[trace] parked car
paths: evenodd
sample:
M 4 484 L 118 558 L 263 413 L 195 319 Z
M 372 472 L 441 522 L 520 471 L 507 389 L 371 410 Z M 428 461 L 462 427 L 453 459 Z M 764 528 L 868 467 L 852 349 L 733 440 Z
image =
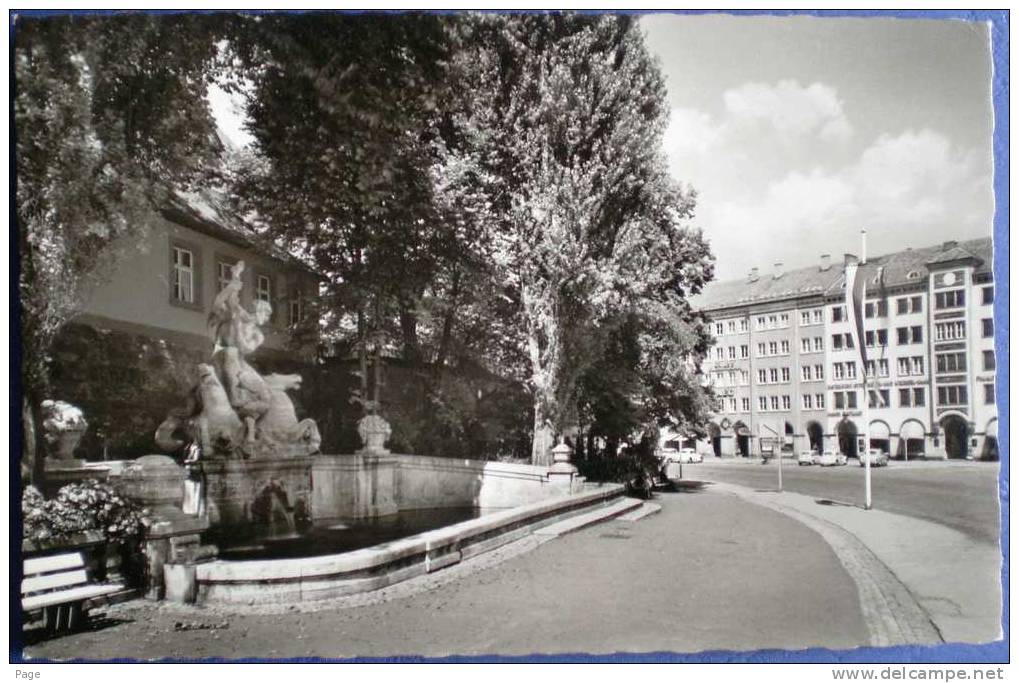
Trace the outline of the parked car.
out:
M 817 464 L 821 466 L 839 466 L 848 464 L 846 456 L 840 453 L 835 453 L 828 451 L 818 456 Z
M 810 466 L 814 464 L 815 459 L 818 455 L 813 451 L 801 451 L 798 456 L 798 466 Z
M 702 455 L 692 448 L 682 448 L 674 459 L 676 462 L 685 463 L 699 463 L 703 461 Z
M 872 449 L 867 453 L 861 453 L 859 458 L 860 466 L 865 466 L 868 459 L 872 467 L 880 467 L 888 465 L 888 455 L 879 449 Z

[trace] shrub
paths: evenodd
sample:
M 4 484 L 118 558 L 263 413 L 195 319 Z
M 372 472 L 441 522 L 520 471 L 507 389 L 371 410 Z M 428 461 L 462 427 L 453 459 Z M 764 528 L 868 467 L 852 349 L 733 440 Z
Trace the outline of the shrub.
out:
M 60 540 L 73 534 L 89 531 L 98 531 L 109 541 L 122 541 L 137 538 L 141 531 L 146 511 L 122 496 L 110 485 L 94 480 L 87 480 L 82 482 L 69 484 L 61 488 L 53 499 L 45 500 L 35 488 L 29 486 L 23 494 L 22 509 L 24 524 L 24 537 L 33 541 Z

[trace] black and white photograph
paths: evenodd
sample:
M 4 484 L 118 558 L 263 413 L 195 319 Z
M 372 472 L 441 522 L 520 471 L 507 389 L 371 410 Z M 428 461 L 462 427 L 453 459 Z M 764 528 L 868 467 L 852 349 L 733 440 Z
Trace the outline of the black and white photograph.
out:
M 140 10 L 10 10 L 11 661 L 25 677 L 55 662 L 531 662 L 824 663 L 823 679 L 856 677 L 832 663 L 957 662 L 969 680 L 1000 680 L 1008 655 L 1008 324 L 1008 12 L 500 10 Z

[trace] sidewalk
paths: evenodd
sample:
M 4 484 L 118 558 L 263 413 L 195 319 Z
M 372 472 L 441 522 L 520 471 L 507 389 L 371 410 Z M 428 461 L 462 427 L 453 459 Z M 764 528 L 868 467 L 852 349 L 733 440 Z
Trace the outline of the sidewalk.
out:
M 757 491 L 732 484 L 713 484 L 713 488 L 731 493 L 742 499 L 792 516 L 813 527 L 828 538 L 833 526 L 852 535 L 906 588 L 909 596 L 896 595 L 892 601 L 908 602 L 910 597 L 929 618 L 945 642 L 983 643 L 1001 639 L 1001 591 L 1000 584 L 1001 554 L 998 548 L 972 540 L 963 534 L 939 524 L 882 511 L 818 500 L 814 497 L 790 492 L 777 493 Z M 872 576 L 879 590 L 895 594 L 895 586 L 889 583 L 888 577 Z M 870 567 L 863 570 L 865 584 L 868 574 L 879 574 L 881 570 Z M 908 611 L 909 604 L 898 606 Z

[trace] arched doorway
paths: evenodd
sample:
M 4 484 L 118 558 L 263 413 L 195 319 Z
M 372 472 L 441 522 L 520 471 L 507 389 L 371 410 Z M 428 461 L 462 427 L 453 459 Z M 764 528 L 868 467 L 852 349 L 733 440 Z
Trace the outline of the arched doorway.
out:
M 965 419 L 957 415 L 948 415 L 941 420 L 941 428 L 944 433 L 946 456 L 951 459 L 965 459 L 969 454 L 969 426 Z
M 712 422 L 708 424 L 708 434 L 715 457 L 721 457 L 722 453 L 721 440 L 721 428 L 716 424 Z
M 858 457 L 858 430 L 854 422 L 848 419 L 843 419 L 838 425 L 837 430 L 839 449 L 841 453 L 847 457 Z
M 815 451 L 818 453 L 823 453 L 823 438 L 824 432 L 822 427 L 817 421 L 811 421 L 807 423 L 806 428 L 810 450 Z
M 890 428 L 887 423 L 881 420 L 876 420 L 870 423 L 869 432 L 870 448 L 880 450 L 886 454 L 890 454 L 891 437 Z
M 733 430 L 736 436 L 737 454 L 742 457 L 750 457 L 750 431 L 744 423 L 738 421 L 733 426 Z
M 997 435 L 997 418 L 992 418 L 987 425 L 985 432 L 986 434 L 983 448 L 981 454 L 981 459 L 997 461 L 999 459 Z
M 923 424 L 916 420 L 906 420 L 899 429 L 899 444 L 897 453 L 897 457 L 907 459 L 921 458 L 925 457 L 926 435 L 925 429 Z

